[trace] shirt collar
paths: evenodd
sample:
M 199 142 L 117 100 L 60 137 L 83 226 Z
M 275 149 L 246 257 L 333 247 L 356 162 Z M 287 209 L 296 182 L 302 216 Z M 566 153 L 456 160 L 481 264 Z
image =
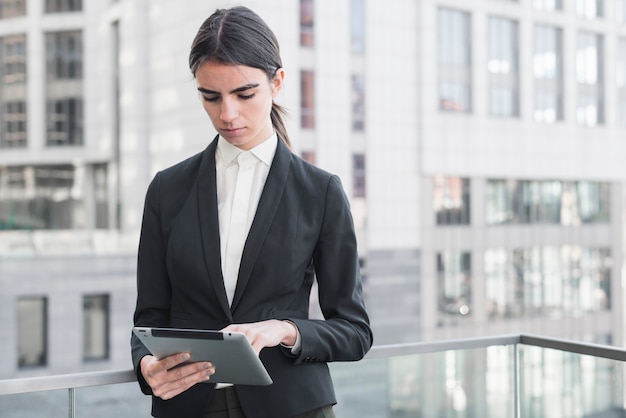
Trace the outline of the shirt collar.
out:
M 251 153 L 268 166 L 271 166 L 277 147 L 278 136 L 274 131 L 271 136 L 255 147 L 248 151 Z M 219 136 L 217 147 L 217 151 L 220 155 L 224 166 L 227 166 L 234 162 L 238 156 L 243 150 L 231 144 L 222 137 Z

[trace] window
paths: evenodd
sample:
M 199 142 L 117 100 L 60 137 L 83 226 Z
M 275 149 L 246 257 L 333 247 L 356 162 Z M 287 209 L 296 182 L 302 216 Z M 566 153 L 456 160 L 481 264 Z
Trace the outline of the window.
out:
M 622 128 L 626 128 L 626 38 L 619 38 L 617 48 L 618 48 L 617 55 L 616 77 L 617 93 L 618 106 L 617 107 L 618 122 Z
M 27 144 L 26 121 L 26 35 L 12 35 L 0 39 L 0 148 L 24 148 Z
M 315 125 L 315 74 L 313 71 L 303 70 L 301 73 L 301 128 L 314 129 Z
M 21 34 L 19 35 L 13 35 L 0 38 L 0 63 L 1 85 L 4 87 L 19 84 L 24 84 L 26 81 L 26 35 Z
M 78 31 L 71 31 L 67 32 L 55 32 L 46 34 L 47 62 L 47 75 L 48 81 L 69 80 L 82 79 L 83 65 L 82 42 L 82 32 Z
M 352 81 L 352 130 L 355 132 L 363 132 L 365 129 L 365 95 L 364 88 L 365 90 L 364 78 L 362 74 L 352 74 Z
M 603 4 L 603 0 L 576 0 L 576 12 L 579 16 L 591 19 L 602 17 L 604 15 Z
M 597 312 L 610 309 L 610 297 L 611 259 L 610 250 L 603 248 L 567 246 L 558 247 L 552 246 L 523 248 L 511 250 L 493 249 L 485 251 L 485 270 L 487 301 L 487 312 L 490 318 L 533 317 L 545 316 L 558 317 L 566 315 L 575 317 L 584 312 Z
M 533 59 L 534 89 L 534 118 L 537 122 L 552 123 L 563 120 L 563 100 L 562 33 L 561 29 L 548 26 L 538 25 L 535 28 L 535 42 Z
M 107 184 L 106 165 L 99 164 L 93 166 L 89 165 L 11 166 L 0 166 L 0 230 L 72 229 L 101 228 L 108 228 L 108 202 L 106 194 Z M 83 184 L 93 184 L 93 193 L 85 194 Z
M 604 122 L 603 89 L 603 70 L 602 66 L 603 58 L 602 36 L 587 32 L 582 32 L 578 34 L 578 40 L 576 54 L 576 77 L 578 90 L 577 109 L 576 114 L 578 123 L 585 126 L 595 126 Z
M 300 0 L 300 45 L 304 47 L 314 47 L 314 0 Z
M 24 16 L 26 11 L 25 8 L 25 4 L 26 0 L 0 0 L 0 19 L 5 18 L 9 18 L 13 17 Z
M 563 9 L 563 0 L 533 0 L 533 4 L 535 8 L 535 9 L 548 10 L 550 11 L 561 10 Z
M 358 198 L 364 198 L 366 195 L 366 173 L 365 166 L 366 162 L 364 154 L 353 154 L 353 165 L 352 169 L 353 175 L 353 197 Z
M 83 296 L 83 360 L 101 360 L 109 358 L 109 295 L 87 295 Z
M 469 14 L 454 10 L 442 8 L 438 12 L 438 28 L 437 33 L 438 39 L 439 103 L 439 110 L 453 112 L 471 112 L 471 43 Z
M 83 143 L 83 102 L 81 98 L 65 98 L 57 100 L 49 100 L 47 104 L 47 146 L 53 146 L 80 145 Z
M 565 182 L 549 180 L 540 181 L 498 180 L 488 180 L 486 190 L 486 224 L 493 225 L 510 223 L 515 224 L 560 224 L 564 226 L 575 226 L 588 223 L 605 223 L 610 221 L 610 184 L 606 183 L 582 181 L 576 182 Z
M 26 103 L 22 101 L 3 102 L 0 112 L 2 123 L 0 127 L 0 148 L 22 148 L 26 146 L 27 139 L 26 130 Z
M 439 317 L 439 326 L 450 325 L 459 318 L 466 317 L 471 313 L 471 255 L 467 252 L 449 250 L 437 254 L 438 305 Z
M 365 0 L 350 0 L 350 18 L 351 40 L 351 50 L 353 54 L 363 54 L 365 49 Z
M 17 304 L 18 336 L 18 366 L 21 368 L 39 366 L 45 366 L 47 363 L 47 299 L 44 297 L 30 296 L 18 297 Z
M 48 146 L 70 146 L 83 144 L 83 120 L 82 79 L 83 75 L 82 34 L 79 30 L 69 32 L 58 32 L 46 34 L 47 57 L 47 92 L 48 96 L 47 103 L 47 138 L 46 142 Z
M 488 56 L 487 69 L 489 76 L 489 113 L 493 116 L 519 116 L 519 76 L 518 53 L 518 26 L 517 22 L 507 19 L 491 17 L 488 22 Z
M 82 0 L 46 0 L 45 5 L 46 9 L 46 13 L 70 12 L 73 11 L 82 11 Z
M 456 177 L 442 177 L 438 176 L 433 179 L 433 206 L 436 218 L 436 225 L 466 225 L 470 223 L 470 202 L 469 179 Z

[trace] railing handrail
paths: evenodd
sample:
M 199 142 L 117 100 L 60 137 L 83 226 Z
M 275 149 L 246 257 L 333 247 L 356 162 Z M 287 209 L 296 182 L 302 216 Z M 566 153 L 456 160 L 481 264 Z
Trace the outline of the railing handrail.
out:
M 484 348 L 492 346 L 521 344 L 565 351 L 577 354 L 594 356 L 619 361 L 626 362 L 626 350 L 612 346 L 587 343 L 527 334 L 512 334 L 506 335 L 444 340 L 429 342 L 421 342 L 375 346 L 366 355 L 365 359 L 383 358 L 395 356 L 430 353 L 457 350 Z M 134 370 L 118 370 L 114 371 L 88 372 L 81 373 L 25 378 L 0 380 L 0 395 L 9 395 L 34 392 L 127 383 L 136 381 L 136 376 Z

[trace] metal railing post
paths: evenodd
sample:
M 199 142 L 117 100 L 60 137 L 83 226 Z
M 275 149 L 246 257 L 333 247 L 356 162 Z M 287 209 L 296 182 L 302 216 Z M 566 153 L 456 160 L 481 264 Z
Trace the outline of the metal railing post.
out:
M 513 345 L 514 351 L 513 359 L 515 364 L 513 365 L 514 371 L 513 381 L 514 387 L 514 418 L 520 418 L 521 416 L 520 376 L 519 344 L 517 343 Z
M 75 418 L 75 388 L 69 388 L 68 401 L 69 401 L 68 408 L 68 418 Z

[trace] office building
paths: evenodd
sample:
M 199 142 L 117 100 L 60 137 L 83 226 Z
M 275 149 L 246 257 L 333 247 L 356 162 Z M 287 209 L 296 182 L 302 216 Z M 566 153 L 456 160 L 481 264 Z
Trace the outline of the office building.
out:
M 367 301 L 377 344 L 523 332 L 623 345 L 622 277 L 626 118 L 626 0 L 478 0 L 341 0 L 246 0 L 268 23 L 279 37 L 286 73 L 285 88 L 278 100 L 290 111 L 288 122 L 296 154 L 340 176 L 351 203 L 360 246 Z M 184 7 L 167 0 L 0 0 L 0 322 L 0 378 L 130 367 L 129 340 L 135 294 L 134 266 L 145 190 L 155 172 L 203 150 L 215 133 L 199 102 L 186 57 L 197 27 L 216 8 L 240 3 L 226 0 L 186 2 Z

